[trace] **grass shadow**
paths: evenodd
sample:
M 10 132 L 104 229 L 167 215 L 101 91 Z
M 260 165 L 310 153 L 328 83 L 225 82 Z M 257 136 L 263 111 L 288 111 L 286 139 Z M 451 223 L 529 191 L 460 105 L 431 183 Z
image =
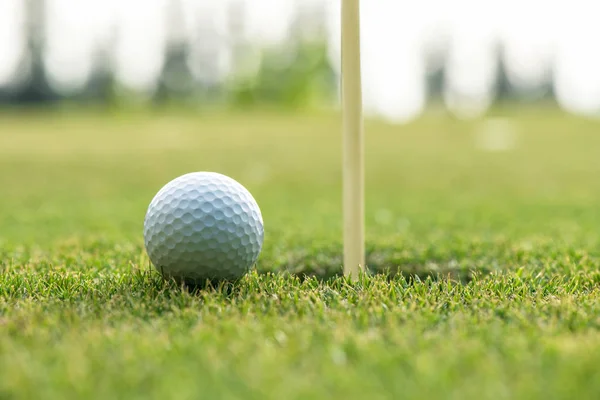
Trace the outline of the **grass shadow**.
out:
M 214 279 L 192 280 L 181 280 L 172 278 L 168 278 L 169 281 L 180 289 L 185 291 L 192 295 L 197 295 L 205 291 L 217 291 L 227 296 L 235 294 L 235 288 L 242 278 L 236 279 Z
M 477 276 L 487 275 L 497 269 L 490 264 L 477 259 L 469 260 L 429 255 L 399 258 L 395 248 L 387 246 L 368 249 L 366 256 L 367 260 L 367 273 L 385 278 L 390 281 L 401 275 L 410 283 L 427 280 L 440 281 L 451 281 L 462 284 L 467 284 Z M 263 276 L 275 273 L 287 274 L 295 277 L 304 282 L 310 279 L 315 279 L 324 284 L 332 284 L 337 280 L 343 277 L 342 258 L 342 252 L 340 248 L 333 246 L 319 249 L 297 249 L 291 250 L 286 254 L 286 258 L 279 263 L 272 263 L 266 262 L 269 268 L 263 268 L 259 264 L 255 270 L 257 274 Z M 236 294 L 236 288 L 243 277 L 237 279 L 222 279 L 180 280 L 172 278 L 164 278 L 170 282 L 168 286 L 181 289 L 191 294 L 199 294 L 206 291 L 216 291 L 227 296 Z
M 450 266 L 446 266 L 433 268 L 425 264 L 398 265 L 393 267 L 386 265 L 376 265 L 370 264 L 367 260 L 367 273 L 377 275 L 385 276 L 390 280 L 399 275 L 403 275 L 410 281 L 422 281 L 428 279 L 435 280 L 453 280 L 465 284 L 470 282 L 476 276 L 486 275 L 492 272 L 492 269 L 482 268 L 455 268 Z M 286 271 L 291 274 L 300 278 L 301 282 L 310 279 L 315 278 L 323 282 L 328 282 L 343 277 L 342 265 L 323 266 L 318 269 L 311 269 L 299 271 Z
M 399 260 L 393 256 L 393 252 L 388 249 L 371 249 L 366 255 L 367 273 L 384 276 L 391 280 L 396 276 L 402 275 L 412 281 L 431 279 L 436 280 L 451 280 L 462 283 L 468 283 L 476 276 L 486 275 L 493 272 L 495 268 L 478 265 L 472 262 L 459 262 L 454 259 L 447 259 L 439 258 Z M 343 276 L 343 264 L 341 251 L 324 250 L 316 257 L 295 258 L 285 265 L 280 266 L 274 271 L 282 271 L 298 277 L 303 281 L 309 279 L 315 278 L 322 282 L 326 282 L 337 279 Z

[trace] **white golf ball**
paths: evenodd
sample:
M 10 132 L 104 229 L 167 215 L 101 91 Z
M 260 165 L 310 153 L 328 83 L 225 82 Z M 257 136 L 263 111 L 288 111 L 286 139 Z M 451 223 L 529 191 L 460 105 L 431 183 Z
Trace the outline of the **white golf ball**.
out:
M 222 174 L 211 172 L 194 172 L 176 178 L 165 185 L 153 198 L 148 208 L 144 222 L 144 238 L 146 250 L 153 265 L 164 277 L 173 278 L 179 282 L 200 283 L 207 279 L 237 279 L 249 271 L 255 263 L 262 248 L 264 236 L 263 219 L 258 205 L 248 190 L 235 180 Z

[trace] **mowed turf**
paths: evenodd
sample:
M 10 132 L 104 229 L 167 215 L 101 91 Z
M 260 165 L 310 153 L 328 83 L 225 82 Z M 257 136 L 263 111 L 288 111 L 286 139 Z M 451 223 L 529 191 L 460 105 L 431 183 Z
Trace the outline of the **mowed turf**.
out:
M 341 133 L 339 116 L 260 113 L 203 115 L 181 112 L 146 114 L 3 112 L 0 124 L 0 398 L 172 399 L 225 398 L 282 399 L 324 398 L 501 399 L 599 399 L 600 395 L 600 124 L 544 109 L 503 111 L 514 134 L 513 141 L 480 121 L 462 122 L 434 113 L 406 126 L 397 127 L 374 121 L 366 121 L 366 205 L 368 259 L 372 274 L 354 283 L 341 278 Z M 161 279 L 153 270 L 143 248 L 142 225 L 147 205 L 161 186 L 178 175 L 197 170 L 219 171 L 241 181 L 254 195 L 263 211 L 266 237 L 256 270 L 239 282 L 191 293 Z M 506 152 L 481 149 L 483 130 L 493 142 L 514 143 Z

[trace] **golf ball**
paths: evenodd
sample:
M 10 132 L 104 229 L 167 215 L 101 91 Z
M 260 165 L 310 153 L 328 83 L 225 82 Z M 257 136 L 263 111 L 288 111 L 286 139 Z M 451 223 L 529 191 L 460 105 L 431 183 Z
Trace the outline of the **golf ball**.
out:
M 202 282 L 207 279 L 236 279 L 247 273 L 255 263 L 261 251 L 264 237 L 263 219 L 258 204 L 248 190 L 234 179 L 215 172 L 194 172 L 180 176 L 169 182 L 154 196 L 147 210 L 144 222 L 144 240 L 147 253 L 153 265 L 163 276 L 174 279 L 179 282 Z

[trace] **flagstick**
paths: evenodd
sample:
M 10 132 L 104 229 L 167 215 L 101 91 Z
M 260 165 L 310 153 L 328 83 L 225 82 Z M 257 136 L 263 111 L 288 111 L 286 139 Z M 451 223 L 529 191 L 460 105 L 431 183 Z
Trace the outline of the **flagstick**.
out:
M 360 54 L 360 0 L 341 0 L 341 80 L 343 124 L 343 208 L 344 230 L 344 274 L 356 279 L 361 269 L 365 267 L 364 220 L 364 150 L 362 106 L 362 92 Z

